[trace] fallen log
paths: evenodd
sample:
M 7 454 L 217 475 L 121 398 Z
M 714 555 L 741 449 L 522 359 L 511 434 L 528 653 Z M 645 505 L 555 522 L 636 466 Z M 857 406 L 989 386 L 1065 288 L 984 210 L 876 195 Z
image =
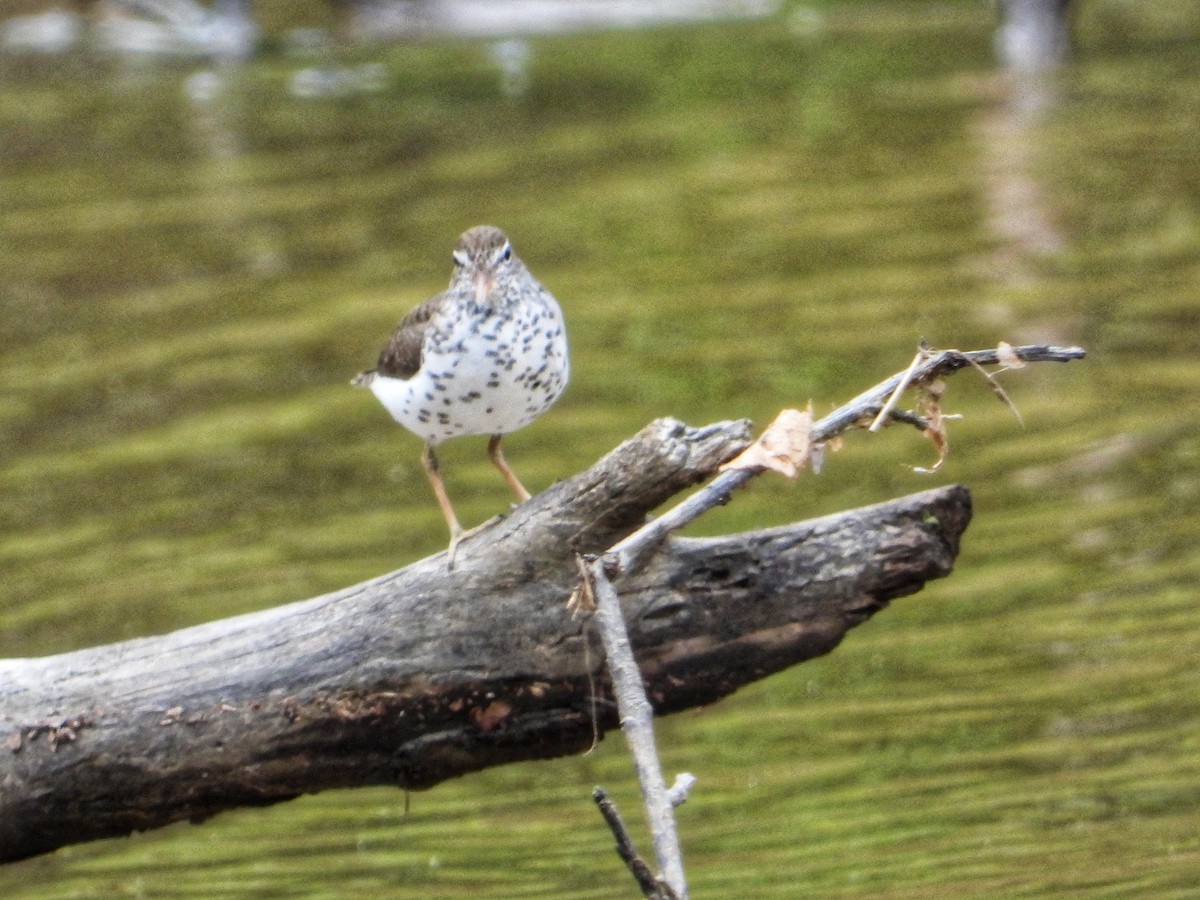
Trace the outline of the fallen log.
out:
M 636 529 L 661 502 L 711 475 L 750 444 L 747 422 L 725 422 L 700 429 L 660 419 L 586 470 L 544 492 L 461 543 L 453 570 L 442 554 L 326 596 L 155 636 L 43 658 L 0 660 L 0 862 L 23 859 L 76 843 L 205 818 L 236 807 L 272 804 L 323 789 L 386 784 L 417 790 L 491 765 L 581 752 L 618 723 L 602 650 L 589 618 L 566 609 L 579 578 L 578 555 L 599 554 Z M 949 573 L 971 510 L 966 488 L 948 487 L 812 521 L 716 538 L 667 540 L 616 583 L 631 640 L 656 715 L 709 703 L 757 679 L 833 649 L 847 631 L 895 599 Z

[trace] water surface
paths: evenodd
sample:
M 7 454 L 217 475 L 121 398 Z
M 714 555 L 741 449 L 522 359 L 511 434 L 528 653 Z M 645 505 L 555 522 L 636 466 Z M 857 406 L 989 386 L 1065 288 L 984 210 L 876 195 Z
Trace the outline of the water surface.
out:
M 486 43 L 441 41 L 296 56 L 278 48 L 240 68 L 90 59 L 0 59 L 0 654 L 33 656 L 163 631 L 314 595 L 379 574 L 444 546 L 444 525 L 419 468 L 419 445 L 347 379 L 371 361 L 399 316 L 446 283 L 454 237 L 476 222 L 500 223 L 569 317 L 573 384 L 551 413 L 505 442 L 510 460 L 532 490 L 579 470 L 653 417 L 769 419 L 780 407 L 813 401 L 822 412 L 908 363 L 918 339 L 963 348 L 1022 342 L 1082 343 L 1087 362 L 1004 375 L 1024 428 L 968 373 L 950 383 L 951 457 L 935 477 L 915 474 L 935 453 L 917 434 L 852 435 L 818 478 L 758 483 L 695 528 L 713 533 L 784 522 L 953 481 L 971 486 L 977 509 L 955 575 L 879 614 L 833 653 L 661 726 L 666 767 L 701 779 L 679 822 L 694 896 L 1162 896 L 1186 893 L 1200 876 L 1197 560 L 1200 430 L 1188 404 L 1200 386 L 1196 339 L 1200 292 L 1200 5 L 1089 4 L 1079 11 L 1077 64 L 1049 84 L 1017 85 L 994 71 L 989 24 L 976 3 L 910 3 L 792 11 L 773 21 L 533 39 L 515 82 Z M 599 782 L 635 820 L 638 791 L 616 734 L 589 756 L 489 771 L 411 798 L 389 789 L 338 792 L 66 851 L 0 870 L 4 896 L 348 896 L 629 897 L 633 892 L 588 796 Z M 464 523 L 484 520 L 509 502 L 478 441 L 462 440 L 441 453 L 449 487 Z

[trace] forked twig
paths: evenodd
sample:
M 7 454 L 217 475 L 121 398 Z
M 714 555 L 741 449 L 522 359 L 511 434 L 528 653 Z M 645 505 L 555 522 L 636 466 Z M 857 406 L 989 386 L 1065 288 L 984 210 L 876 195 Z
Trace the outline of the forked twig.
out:
M 671 796 L 664 781 L 655 743 L 652 708 L 646 694 L 639 667 L 634 656 L 616 592 L 604 568 L 606 556 L 587 563 L 587 578 L 592 582 L 590 591 L 595 603 L 595 614 L 607 656 L 606 661 L 611 676 L 621 727 L 633 759 L 643 797 L 655 855 L 662 880 L 679 900 L 686 900 L 687 891 Z
M 877 416 L 886 401 L 901 383 L 920 384 L 974 365 L 994 365 L 1002 362 L 1002 356 L 1014 355 L 1023 362 L 1065 362 L 1082 358 L 1087 354 L 1083 348 L 1040 345 L 1007 348 L 1007 354 L 998 349 L 972 351 L 944 350 L 929 357 L 912 371 L 908 369 L 881 382 L 814 423 L 808 436 L 812 445 L 822 444 L 859 425 L 864 420 Z M 728 502 L 733 491 L 761 473 L 763 469 L 730 469 L 723 472 L 688 498 L 612 547 L 606 554 L 615 565 L 614 577 L 630 570 L 644 554 L 655 547 L 671 533 L 680 529 L 710 509 Z
M 646 695 L 612 580 L 628 573 L 643 557 L 669 535 L 713 507 L 728 502 L 733 491 L 764 471 L 775 470 L 793 476 L 826 442 L 872 418 L 871 431 L 889 419 L 912 424 L 929 433 L 944 428 L 934 397 L 933 418 L 894 411 L 900 394 L 910 386 L 927 387 L 938 378 L 968 366 L 978 368 L 999 363 L 1013 369 L 1018 363 L 1083 359 L 1083 348 L 1036 345 L 1013 348 L 1003 343 L 996 349 L 965 352 L 954 350 L 935 352 L 922 349 L 907 369 L 874 386 L 814 424 L 809 413 L 785 409 L 753 446 L 725 466 L 717 477 L 688 498 L 610 548 L 603 556 L 581 566 L 582 580 L 572 600 L 581 607 L 593 600 L 625 735 L 637 769 L 662 880 L 653 883 L 668 886 L 673 896 L 686 899 L 686 887 L 671 799 L 663 779 L 654 741 L 653 710 Z M 627 840 L 623 851 L 620 833 L 616 829 L 619 851 L 646 891 L 645 883 L 625 854 L 637 858 Z M 984 375 L 1010 409 L 1016 409 L 986 371 Z
M 593 790 L 593 798 L 616 840 L 616 849 L 619 856 L 630 870 L 643 894 L 649 900 L 678 900 L 678 896 L 670 886 L 656 878 L 647 863 L 637 854 L 627 829 L 616 808 L 603 789 L 598 787 Z

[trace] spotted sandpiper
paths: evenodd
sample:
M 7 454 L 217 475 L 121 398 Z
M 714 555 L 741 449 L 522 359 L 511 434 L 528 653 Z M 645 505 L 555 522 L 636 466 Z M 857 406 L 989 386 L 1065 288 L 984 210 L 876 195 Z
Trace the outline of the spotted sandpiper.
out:
M 447 439 L 463 435 L 489 435 L 487 454 L 521 502 L 531 497 L 502 456 L 501 437 L 528 424 L 552 405 L 567 384 L 569 368 L 564 322 L 558 303 L 513 253 L 506 234 L 494 226 L 476 226 L 462 234 L 453 253 L 454 269 L 448 289 L 416 307 L 401 321 L 381 353 L 376 368 L 360 373 L 351 383 L 369 387 L 395 420 L 425 441 L 422 463 L 450 531 L 449 562 L 452 567 L 458 542 L 466 536 L 452 508 L 440 474 L 434 447 Z

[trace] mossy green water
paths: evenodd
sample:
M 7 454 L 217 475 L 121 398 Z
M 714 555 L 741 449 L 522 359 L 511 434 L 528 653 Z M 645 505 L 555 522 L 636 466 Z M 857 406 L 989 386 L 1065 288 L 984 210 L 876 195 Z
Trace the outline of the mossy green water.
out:
M 534 40 L 525 92 L 506 96 L 485 46 L 437 43 L 372 52 L 385 69 L 381 90 L 303 101 L 287 91 L 298 62 L 276 55 L 224 74 L 214 100 L 187 100 L 184 69 L 3 62 L 0 104 L 0 654 L 33 656 L 155 632 L 303 598 L 372 576 L 444 546 L 444 526 L 418 467 L 418 445 L 347 379 L 370 361 L 399 315 L 445 283 L 453 238 L 471 223 L 500 223 L 569 316 L 574 382 L 553 412 L 507 441 L 510 460 L 532 489 L 576 471 L 653 417 L 769 419 L 782 405 L 832 406 L 907 363 L 920 336 L 941 347 L 1043 341 L 1086 345 L 1085 363 L 1034 367 L 1002 376 L 1026 423 L 1023 429 L 970 372 L 950 380 L 951 458 L 934 478 L 912 472 L 935 454 L 916 434 L 853 435 L 816 478 L 757 484 L 696 527 L 706 533 L 775 524 L 955 480 L 973 488 L 977 511 L 953 577 L 883 611 L 829 656 L 777 676 L 709 709 L 662 721 L 665 768 L 701 778 L 679 819 L 694 896 L 1166 896 L 1187 894 L 1200 876 L 1199 559 L 1200 429 L 1189 406 L 1200 384 L 1199 6 L 1186 2 L 1166 12 L 1113 1 L 1081 10 L 1078 60 L 1039 113 L 1022 106 L 992 69 L 989 26 L 975 4 L 851 5 L 779 22 Z M 0 870 L 4 896 L 625 897 L 633 894 L 588 795 L 600 782 L 636 820 L 638 792 L 616 735 L 585 757 L 492 770 L 410 798 L 382 789 L 327 794 L 134 838 L 78 847 Z M 477 442 L 444 449 L 448 484 L 464 522 L 482 521 L 509 501 Z

